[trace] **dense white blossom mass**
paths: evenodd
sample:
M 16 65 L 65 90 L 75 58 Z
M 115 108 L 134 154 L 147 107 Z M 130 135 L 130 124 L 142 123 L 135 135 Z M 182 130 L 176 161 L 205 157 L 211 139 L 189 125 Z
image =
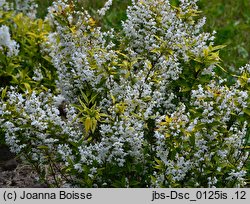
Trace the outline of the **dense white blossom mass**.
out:
M 220 48 L 213 45 L 214 35 L 202 31 L 206 18 L 200 18 L 196 0 L 181 0 L 177 8 L 167 0 L 133 0 L 127 11 L 127 18 L 122 24 L 122 29 L 119 33 L 113 30 L 103 31 L 87 11 L 78 10 L 71 1 L 57 0 L 48 10 L 47 20 L 53 28 L 43 46 L 43 51 L 49 54 L 58 75 L 56 83 L 58 94 L 47 92 L 18 93 L 14 87 L 6 94 L 7 101 L 1 100 L 0 105 L 1 125 L 5 130 L 6 141 L 13 152 L 26 154 L 33 161 L 47 165 L 48 153 L 52 160 L 59 161 L 66 171 L 75 175 L 65 179 L 65 185 L 105 187 L 112 184 L 112 179 L 124 177 L 125 186 L 133 186 L 133 179 L 145 186 L 156 187 L 220 187 L 229 186 L 233 187 L 244 186 L 245 171 L 243 165 L 248 156 L 242 149 L 248 129 L 247 121 L 234 118 L 244 115 L 244 110 L 249 107 L 248 92 L 239 78 L 233 86 L 226 86 L 226 80 L 216 76 L 215 69 L 220 60 L 216 51 Z M 10 37 L 8 27 L 0 26 L 0 52 L 6 47 L 10 56 L 18 54 L 18 46 Z M 241 74 L 245 74 L 248 85 L 250 81 L 250 64 L 241 69 Z M 98 11 L 100 16 L 104 16 L 106 11 L 111 7 L 112 1 L 108 0 L 103 8 Z M 36 70 L 33 80 L 38 81 L 43 79 L 42 71 Z M 79 178 L 86 179 L 79 183 Z
M 19 46 L 16 41 L 12 40 L 9 32 L 9 27 L 3 25 L 3 26 L 0 27 L 0 52 L 6 53 L 8 57 L 15 56 L 17 56 L 19 51 Z

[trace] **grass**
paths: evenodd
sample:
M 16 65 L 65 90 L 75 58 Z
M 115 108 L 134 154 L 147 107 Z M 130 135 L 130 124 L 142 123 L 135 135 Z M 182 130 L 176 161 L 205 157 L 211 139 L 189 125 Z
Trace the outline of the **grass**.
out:
M 220 54 L 223 61 L 222 65 L 226 68 L 236 72 L 240 67 L 249 62 L 250 62 L 250 39 L 249 35 L 250 31 L 250 0 L 209 0 L 211 1 L 204 0 L 200 0 L 199 3 L 200 10 L 203 11 L 202 15 L 207 17 L 207 22 L 205 27 L 205 31 L 213 32 L 213 30 L 217 31 L 215 43 L 218 44 L 224 44 L 228 46 L 222 50 Z M 113 0 L 113 4 L 110 10 L 102 21 L 103 28 L 108 28 L 113 27 L 118 30 L 121 26 L 121 20 L 124 20 L 126 17 L 125 13 L 126 7 L 130 4 L 131 0 Z M 104 4 L 106 0 L 78 0 L 79 4 L 89 11 L 93 15 L 95 15 L 97 9 L 101 8 Z M 54 0 L 36 0 L 39 6 L 38 13 L 38 17 L 44 17 L 46 13 L 46 9 Z
M 238 68 L 244 65 L 249 62 L 250 58 L 250 39 L 249 35 L 250 31 L 250 0 L 211 0 L 209 1 L 205 0 L 201 0 L 199 4 L 200 8 L 203 12 L 203 15 L 207 17 L 207 22 L 204 30 L 211 31 L 217 31 L 215 43 L 218 44 L 225 44 L 228 46 L 220 52 L 224 67 L 228 68 L 236 72 Z

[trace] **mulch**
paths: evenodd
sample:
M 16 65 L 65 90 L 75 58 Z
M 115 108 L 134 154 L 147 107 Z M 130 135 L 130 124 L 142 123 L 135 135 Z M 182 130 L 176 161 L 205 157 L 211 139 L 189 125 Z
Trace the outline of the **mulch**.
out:
M 29 164 L 25 164 L 25 163 L 17 159 L 15 155 L 9 151 L 8 147 L 5 145 L 0 145 L 0 188 L 42 188 L 47 187 L 47 186 L 38 182 L 38 176 L 36 173 Z

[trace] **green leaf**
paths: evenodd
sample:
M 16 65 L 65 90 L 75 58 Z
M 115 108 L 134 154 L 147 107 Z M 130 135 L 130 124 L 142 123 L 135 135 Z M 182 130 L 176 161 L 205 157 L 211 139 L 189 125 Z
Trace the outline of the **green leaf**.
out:
M 72 121 L 71 124 L 73 124 L 80 116 L 83 112 L 81 110 Z M 72 104 L 73 107 L 76 107 L 76 105 Z
M 117 103 L 116 102 L 116 101 L 115 97 L 111 94 L 110 94 L 112 101 L 113 104 Z
M 31 87 L 29 83 L 23 83 L 24 87 L 25 85 L 26 90 L 30 91 L 31 89 Z
M 50 148 L 47 147 L 49 146 L 41 145 L 36 148 L 41 149 L 42 149 L 46 150 Z
M 2 91 L 1 96 L 2 100 L 5 98 L 7 90 L 8 87 L 6 86 Z
M 123 56 L 124 58 L 129 59 L 129 57 L 128 56 L 124 54 L 119 51 L 115 51 L 116 53 Z
M 250 109 L 249 108 L 246 108 L 242 111 L 245 113 L 249 116 L 250 116 Z
M 164 170 L 164 165 L 162 161 L 156 158 L 155 159 L 155 163 L 156 161 L 157 165 L 155 165 L 155 168 L 159 170 Z
M 195 67 L 195 72 L 197 72 L 201 69 L 201 65 L 200 64 L 196 64 Z
M 227 45 L 219 45 L 212 47 L 211 45 L 210 49 L 212 51 L 214 51 L 225 48 Z
M 88 98 L 85 93 L 81 90 L 80 89 L 81 94 L 84 99 L 84 100 L 88 105 L 89 103 L 89 102 Z M 79 100 L 80 100 L 80 99 L 79 98 Z
M 83 102 L 79 97 L 78 99 L 81 105 L 84 109 L 87 109 L 87 105 L 86 107 L 85 103 L 83 103 Z
M 73 147 L 78 148 L 78 144 L 76 142 L 70 141 L 69 142 Z
M 149 51 L 152 53 L 154 53 L 160 55 L 161 53 L 160 49 L 158 48 L 156 48 Z
M 192 146 L 195 146 L 195 134 L 194 134 L 190 135 L 189 139 L 190 137 L 190 142 Z
M 187 92 L 191 90 L 191 87 L 185 86 L 186 87 L 181 87 L 180 93 L 181 92 Z
M 92 121 L 91 132 L 94 133 L 96 129 L 97 125 L 97 120 L 93 118 L 92 117 Z
M 89 131 L 92 127 L 92 121 L 90 117 L 86 117 L 85 121 L 84 122 L 85 130 L 88 134 Z
M 93 103 L 96 99 L 99 94 L 98 93 L 96 94 L 90 99 L 89 104 Z

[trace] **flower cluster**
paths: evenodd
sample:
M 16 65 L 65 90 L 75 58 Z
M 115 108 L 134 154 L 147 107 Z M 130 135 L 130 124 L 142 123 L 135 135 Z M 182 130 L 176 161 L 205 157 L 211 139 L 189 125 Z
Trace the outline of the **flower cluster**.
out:
M 72 122 L 76 115 L 75 110 L 72 108 L 65 107 L 68 113 L 68 119 L 66 122 L 61 116 L 57 104 L 58 97 L 52 96 L 51 92 L 42 92 L 38 94 L 34 92 L 30 93 L 27 92 L 24 97 L 23 94 L 17 92 L 15 88 L 11 87 L 4 97 L 8 100 L 5 102 L 0 102 L 0 115 L 5 119 L 1 119 L 2 126 L 5 130 L 5 141 L 10 147 L 11 151 L 21 155 L 24 159 L 29 161 L 38 165 L 39 172 L 45 171 L 45 166 L 50 163 L 50 159 L 54 161 L 60 159 L 61 161 L 60 152 L 56 148 L 60 149 L 63 144 L 61 144 L 64 140 L 73 141 L 78 141 L 82 136 L 80 129 L 74 127 L 77 123 Z
M 61 176 L 54 176 L 56 186 L 105 187 L 144 187 L 149 186 L 166 187 L 229 187 L 244 186 L 244 164 L 248 156 L 243 150 L 249 129 L 245 115 L 249 106 L 247 86 L 249 82 L 249 66 L 244 67 L 236 83 L 227 87 L 227 81 L 217 76 L 215 68 L 220 61 L 218 50 L 223 46 L 213 46 L 214 35 L 202 32 L 202 28 L 205 23 L 205 18 L 200 19 L 196 1 L 182 0 L 176 8 L 167 0 L 133 0 L 127 11 L 127 20 L 122 23 L 122 30 L 117 32 L 113 30 L 104 31 L 87 12 L 77 8 L 73 1 L 65 0 L 57 0 L 48 9 L 47 19 L 53 31 L 49 33 L 43 47 L 43 52 L 49 55 L 57 72 L 56 93 L 37 89 L 25 93 L 19 93 L 14 88 L 2 90 L 2 101 L 0 102 L 1 126 L 6 132 L 5 137 L 12 150 L 23 155 L 38 166 L 39 171 Z M 113 2 L 108 0 L 98 14 L 104 15 Z M 43 76 L 38 69 L 33 76 L 34 81 L 43 80 Z M 40 166 L 49 166 L 49 172 Z
M 219 82 L 212 81 L 205 87 L 198 86 L 198 90 L 192 90 L 191 107 L 187 113 L 184 103 L 170 116 L 166 116 L 163 122 L 159 121 L 156 133 L 157 141 L 156 150 L 159 158 L 158 165 L 160 171 L 154 174 L 156 176 L 155 185 L 160 186 L 176 187 L 180 186 L 180 182 L 185 182 L 184 186 L 222 187 L 229 183 L 236 187 L 244 184 L 244 177 L 247 172 L 242 168 L 249 154 L 244 154 L 243 148 L 246 143 L 245 139 L 247 132 L 247 121 L 242 123 L 233 116 L 243 115 L 243 111 L 247 106 L 248 95 L 245 91 L 241 91 L 233 87 L 229 88 L 220 84 L 223 80 Z M 236 173 L 234 177 L 230 176 L 233 172 Z
M 23 13 L 30 17 L 30 18 L 35 19 L 36 17 L 37 12 L 37 8 L 38 6 L 34 0 L 15 0 L 15 2 L 9 2 L 5 0 L 0 0 L 0 6 L 3 10 L 8 11 L 14 11 L 16 13 Z
M 20 10 L 15 10 L 14 7 L 7 9 L 3 6 L 9 3 L 5 2 L 0 8 L 0 14 L 1 18 L 0 27 L 0 69 L 1 87 L 5 87 L 7 85 L 17 85 L 23 92 L 34 87 L 39 87 L 43 82 L 43 86 L 54 90 L 53 86 L 55 79 L 55 69 L 52 65 L 47 55 L 41 52 L 42 44 L 45 40 L 50 28 L 48 23 L 47 23 L 41 19 L 34 19 L 26 15 L 30 14 L 24 10 L 22 14 Z M 21 1 L 20 1 L 16 1 L 16 6 L 20 6 L 21 10 Z M 22 1 L 27 3 L 32 1 Z
M 99 28 L 95 26 L 95 21 L 86 11 L 82 12 L 75 10 L 74 5 L 68 3 L 64 1 L 53 2 L 53 6 L 49 8 L 48 19 L 57 31 L 49 35 L 47 44 L 49 47 L 49 51 L 52 61 L 58 72 L 58 77 L 59 79 L 57 85 L 61 90 L 67 100 L 71 101 L 75 101 L 75 96 L 79 91 L 81 89 L 92 89 L 100 94 L 105 89 L 101 86 L 107 78 L 108 72 L 109 72 L 108 68 L 112 70 L 113 68 L 111 62 L 115 60 L 116 54 L 111 49 L 114 45 L 111 43 L 107 43 L 105 39 L 108 34 L 106 33 L 102 33 Z M 108 33 L 112 36 L 112 31 Z
M 19 51 L 19 46 L 16 41 L 12 40 L 11 39 L 10 33 L 9 31 L 9 27 L 3 25 L 3 26 L 0 27 L 0 52 L 6 53 L 8 57 L 17 56 Z
M 100 16 L 104 16 L 105 14 L 109 9 L 112 5 L 113 1 L 114 0 L 109 0 L 105 3 L 104 7 L 97 11 Z
M 14 10 L 17 12 L 21 12 L 25 14 L 29 17 L 33 19 L 37 18 L 36 17 L 37 10 L 38 6 L 35 1 L 36 0 L 15 0 L 15 5 Z

